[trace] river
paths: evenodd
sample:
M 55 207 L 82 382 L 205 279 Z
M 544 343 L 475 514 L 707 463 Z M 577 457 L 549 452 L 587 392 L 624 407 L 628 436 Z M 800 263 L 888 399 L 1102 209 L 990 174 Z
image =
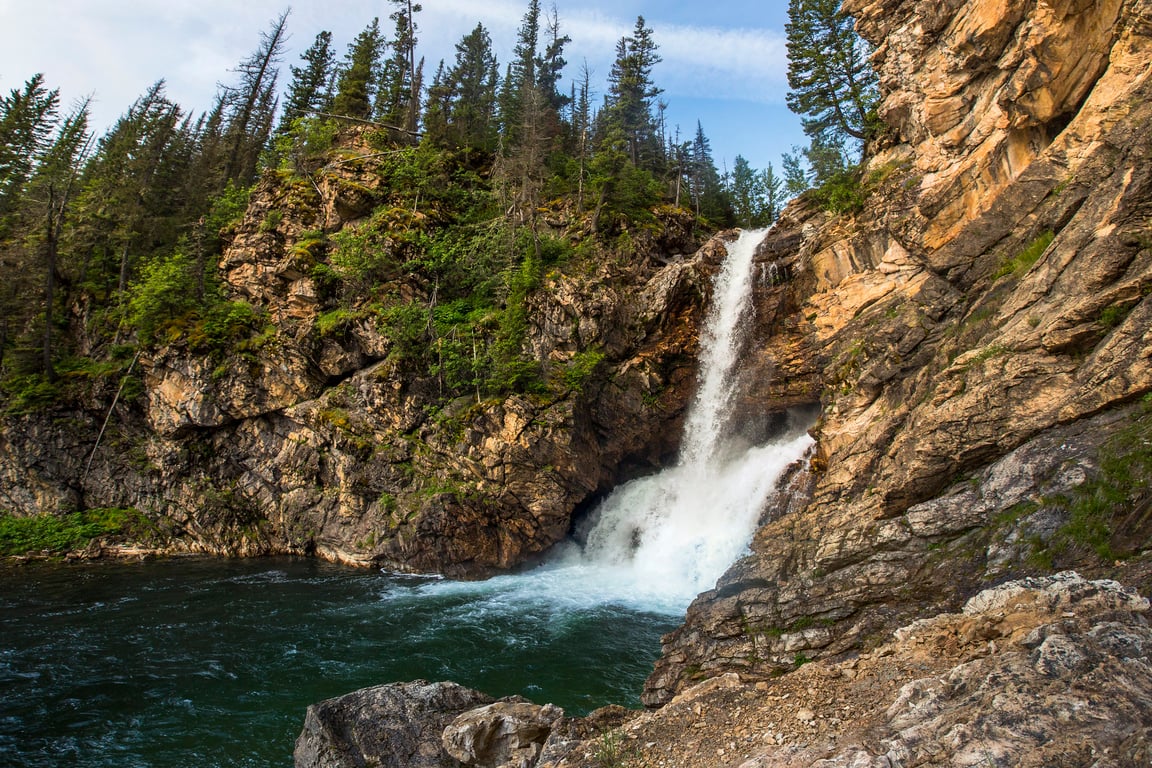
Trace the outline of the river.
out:
M 0 764 L 16 766 L 198 766 L 291 766 L 292 747 L 308 704 L 370 685 L 414 679 L 452 680 L 497 696 L 518 694 L 580 713 L 607 703 L 638 705 L 638 693 L 658 651 L 660 634 L 675 626 L 676 617 L 618 605 L 589 603 L 574 595 L 564 602 L 500 590 L 500 583 L 453 584 L 351 569 L 311 560 L 281 559 L 238 561 L 179 559 L 146 563 L 38 564 L 0 569 Z

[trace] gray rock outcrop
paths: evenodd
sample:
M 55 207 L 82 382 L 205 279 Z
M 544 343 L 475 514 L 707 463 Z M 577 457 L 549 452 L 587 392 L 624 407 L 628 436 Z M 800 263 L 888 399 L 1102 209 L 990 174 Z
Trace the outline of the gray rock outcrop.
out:
M 302 732 L 295 743 L 294 759 L 296 768 L 361 768 L 365 766 L 384 768 L 458 768 L 458 763 L 441 746 L 441 733 L 462 712 L 490 703 L 492 699 L 476 691 L 452 683 L 416 681 L 368 688 L 312 705 L 308 708 Z
M 563 715 L 563 711 L 552 705 L 541 706 L 526 702 L 498 702 L 463 713 L 444 729 L 441 739 L 445 750 L 464 765 L 474 768 L 533 768 L 555 724 Z

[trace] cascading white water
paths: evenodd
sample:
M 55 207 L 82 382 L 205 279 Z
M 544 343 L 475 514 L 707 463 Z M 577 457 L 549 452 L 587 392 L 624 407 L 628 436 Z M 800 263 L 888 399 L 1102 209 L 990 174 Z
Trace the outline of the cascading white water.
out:
M 572 544 L 561 548 L 549 563 L 530 572 L 493 579 L 483 585 L 442 583 L 426 587 L 435 591 L 485 591 L 489 599 L 485 610 L 506 610 L 515 605 L 558 604 L 578 608 L 607 604 L 622 604 L 635 609 L 680 614 L 698 593 L 711 588 L 720 575 L 746 550 L 769 494 L 788 465 L 801 458 L 813 442 L 802 426 L 764 445 L 749 447 L 733 439 L 733 403 L 753 285 L 753 257 L 764 231 L 751 231 L 727 246 L 728 256 L 714 285 L 713 304 L 701 337 L 700 383 L 687 417 L 679 462 L 672 468 L 618 487 L 594 512 L 584 548 Z
M 700 379 L 698 390 L 687 417 L 680 458 L 675 466 L 656 475 L 624 485 L 602 503 L 585 547 L 584 558 L 599 564 L 628 567 L 633 580 L 685 601 L 711 586 L 746 548 L 767 498 L 783 470 L 805 453 L 812 440 L 802 431 L 762 446 L 741 449 L 732 443 L 732 415 L 745 327 L 751 303 L 754 253 L 765 233 L 751 230 L 728 246 L 728 256 L 715 283 L 712 308 L 701 338 Z

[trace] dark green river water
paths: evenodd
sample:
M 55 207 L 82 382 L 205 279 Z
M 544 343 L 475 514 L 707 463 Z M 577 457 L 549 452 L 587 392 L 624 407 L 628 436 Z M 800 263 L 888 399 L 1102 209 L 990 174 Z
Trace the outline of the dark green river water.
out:
M 676 609 L 627 605 L 572 586 L 573 571 L 560 569 L 469 584 L 433 581 L 344 568 L 310 560 L 279 559 L 240 561 L 188 559 L 148 563 L 46 564 L 0 567 L 0 766 L 196 766 L 288 766 L 307 704 L 374 684 L 415 679 L 453 680 L 496 696 L 519 694 L 581 714 L 609 702 L 638 706 L 638 694 L 659 650 L 659 636 L 677 624 Z

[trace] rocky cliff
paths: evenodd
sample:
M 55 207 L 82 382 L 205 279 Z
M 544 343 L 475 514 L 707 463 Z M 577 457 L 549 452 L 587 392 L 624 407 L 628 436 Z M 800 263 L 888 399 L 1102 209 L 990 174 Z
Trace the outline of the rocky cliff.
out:
M 1145 587 L 1150 526 L 1146 475 L 1152 382 L 1152 179 L 1150 157 L 1152 5 L 1146 2 L 850 2 L 861 32 L 875 44 L 888 132 L 873 148 L 864 181 L 873 192 L 859 211 L 839 217 L 795 203 L 762 245 L 764 262 L 790 281 L 762 296 L 760 364 L 776 373 L 771 385 L 749 396 L 748 407 L 769 398 L 819 397 L 824 409 L 806 494 L 757 533 L 752 553 L 691 607 L 684 627 L 669 636 L 644 700 L 662 705 L 691 682 L 729 672 L 765 679 L 794 668 L 798 660 L 834 656 L 875 647 L 899 624 L 952 609 L 988 582 L 1069 565 L 1128 576 Z
M 753 540 L 752 551 L 692 605 L 682 627 L 668 636 L 643 700 L 661 711 L 636 717 L 622 733 L 636 765 L 698 765 L 1143 764 L 1149 759 L 1147 603 L 1113 584 L 1067 576 L 997 585 L 1075 568 L 1090 578 L 1111 577 L 1146 592 L 1152 587 L 1152 402 L 1152 0 L 846 0 L 876 52 L 886 130 L 869 149 L 860 208 L 832 214 L 803 198 L 791 205 L 760 246 L 756 333 L 742 405 L 751 423 L 773 410 L 820 403 L 816 456 Z M 357 227 L 378 201 L 376 157 L 351 134 L 344 142 L 350 159 L 321 168 L 314 188 L 267 178 L 220 264 L 231 292 L 266 309 L 268 336 L 222 359 L 208 359 L 177 343 L 143 359 L 143 405 L 113 409 L 110 432 L 96 445 L 111 392 L 86 408 L 7 419 L 0 441 L 0 505 L 17 510 L 129 505 L 146 511 L 163 546 L 226 553 L 309 552 L 348 562 L 471 576 L 524 562 L 564 536 L 581 504 L 672 451 L 694 374 L 697 320 L 723 244 L 697 246 L 671 217 L 659 237 L 637 232 L 629 255 L 550 275 L 532 300 L 523 350 L 546 372 L 546 387 L 533 394 L 440 401 L 437 378 L 402 370 L 371 314 L 355 312 L 323 331 L 324 289 L 309 267 L 322 258 L 310 236 Z M 547 742 L 516 743 L 542 765 L 606 764 L 616 746 L 591 732 L 620 724 L 620 712 L 556 726 L 550 711 Z M 314 712 L 307 749 L 323 763 L 350 743 L 344 716 L 322 707 Z M 436 740 L 451 713 L 436 709 L 436 728 L 416 729 L 430 764 L 445 758 Z M 397 292 L 431 302 L 436 286 L 398 282 Z M 590 350 L 604 354 L 581 376 L 565 377 Z M 987 710 L 1013 704 L 1001 720 Z
M 516 351 L 541 372 L 538 385 L 518 394 L 446 396 L 443 379 L 425 368 L 404 365 L 398 341 L 370 302 L 377 293 L 414 306 L 434 307 L 439 286 L 397 269 L 371 292 L 347 300 L 332 295 L 331 244 L 339 235 L 366 231 L 374 211 L 419 224 L 421 215 L 396 204 L 382 164 L 390 154 L 370 147 L 365 129 L 348 129 L 327 162 L 304 178 L 271 170 L 257 186 L 244 218 L 232 231 L 219 265 L 227 296 L 257 310 L 265 328 L 225 350 L 206 351 L 174 326 L 174 340 L 140 356 L 140 395 L 112 406 L 113 388 L 99 389 L 84 403 L 5 419 L 0 435 L 0 508 L 20 514 L 104 507 L 136 508 L 146 519 L 133 548 L 241 555 L 296 553 L 397 570 L 476 576 L 521 564 L 566 537 L 581 506 L 629 475 L 656 467 L 676 448 L 680 419 L 694 382 L 697 322 L 724 249 L 720 239 L 699 248 L 688 216 L 665 211 L 656 225 L 631 233 L 627 252 L 603 252 L 550 269 L 526 300 L 526 329 Z M 556 237 L 581 238 L 572 218 L 558 214 L 544 227 Z M 375 244 L 386 259 L 401 247 L 398 236 Z
M 1152 141 L 1152 4 L 1148 0 L 986 1 L 847 0 L 861 31 L 875 46 L 886 132 L 871 145 L 862 184 L 868 197 L 857 210 L 835 216 L 802 198 L 791 205 L 761 246 L 756 349 L 742 404 L 750 419 L 769 407 L 820 402 L 816 456 L 792 485 L 792 498 L 757 531 L 751 552 L 690 607 L 684 626 L 669 635 L 643 696 L 650 713 L 597 712 L 590 720 L 553 722 L 537 766 L 654 766 L 1139 765 L 1149 760 L 1147 601 L 1113 582 L 1052 573 L 1068 566 L 1152 589 L 1152 400 Z M 468 765 L 507 765 L 472 754 Z

